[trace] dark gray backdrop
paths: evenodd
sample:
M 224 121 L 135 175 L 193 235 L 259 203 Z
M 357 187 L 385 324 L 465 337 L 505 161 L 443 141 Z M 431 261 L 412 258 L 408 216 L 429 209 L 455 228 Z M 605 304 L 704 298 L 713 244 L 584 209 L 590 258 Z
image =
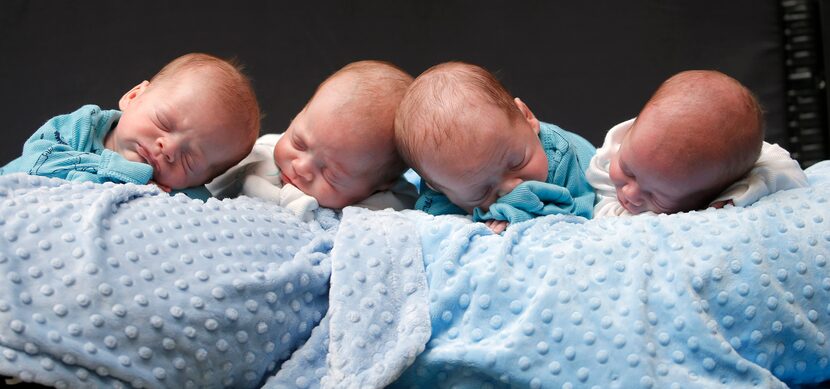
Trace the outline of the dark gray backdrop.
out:
M 434 64 L 449 60 L 475 62 L 495 72 L 513 94 L 523 98 L 539 118 L 581 134 L 598 146 L 609 126 L 635 115 L 659 83 L 673 73 L 687 69 L 717 69 L 740 79 L 759 96 L 767 111 L 769 140 L 787 145 L 784 127 L 784 99 L 783 38 L 777 0 L 715 0 L 473 1 L 243 1 L 224 2 L 212 0 L 152 1 L 88 0 L 82 1 L 0 0 L 0 115 L 3 119 L 0 165 L 17 156 L 26 138 L 45 120 L 88 103 L 115 109 L 121 95 L 176 56 L 197 50 L 225 57 L 235 56 L 248 66 L 264 112 L 263 132 L 281 132 L 326 76 L 348 62 L 361 59 L 380 59 L 394 62 L 415 75 Z

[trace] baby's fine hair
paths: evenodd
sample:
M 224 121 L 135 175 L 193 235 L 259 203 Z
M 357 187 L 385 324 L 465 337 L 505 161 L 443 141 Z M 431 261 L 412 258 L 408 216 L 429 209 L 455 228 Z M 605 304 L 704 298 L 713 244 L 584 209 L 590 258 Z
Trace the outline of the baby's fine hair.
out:
M 383 161 L 378 161 L 377 171 L 379 183 L 389 182 L 401 176 L 406 169 L 406 165 L 398 153 L 394 143 L 394 119 L 397 108 L 407 89 L 413 81 L 413 77 L 401 68 L 389 62 L 376 60 L 364 60 L 350 63 L 332 74 L 318 86 L 314 96 L 329 82 L 341 77 L 353 77 L 352 88 L 343 103 L 343 109 L 353 112 L 359 112 L 366 120 L 363 130 L 373 132 L 373 136 L 380 136 L 388 139 L 388 148 L 390 152 Z
M 707 70 L 691 70 L 678 73 L 662 83 L 645 107 L 662 106 L 668 109 L 676 115 L 705 118 L 710 125 L 698 127 L 696 131 L 680 131 L 676 126 L 674 132 L 668 136 L 680 139 L 692 149 L 716 149 L 715 155 L 726 155 L 725 160 L 711 159 L 709 163 L 718 163 L 718 169 L 721 173 L 720 181 L 713 191 L 718 193 L 731 183 L 746 174 L 754 165 L 760 154 L 764 137 L 764 112 L 756 97 L 749 89 L 733 78 L 717 71 Z M 708 162 L 695 158 L 688 163 L 700 165 Z M 711 143 L 710 139 L 719 139 Z
M 757 98 L 748 88 L 735 79 L 725 74 L 711 70 L 689 70 L 677 74 L 664 81 L 649 100 L 647 104 L 657 103 L 671 96 L 671 91 L 676 88 L 693 87 L 702 81 L 707 78 L 716 78 L 733 85 L 735 90 L 740 96 L 740 101 L 744 110 L 754 116 L 755 124 L 763 134 L 765 127 L 764 111 Z
M 412 76 L 399 67 L 389 62 L 376 60 L 364 60 L 350 63 L 332 74 L 318 86 L 315 95 L 327 83 L 335 78 L 348 75 L 355 77 L 358 81 L 349 97 L 351 102 L 364 104 L 368 106 L 378 106 L 382 109 L 388 109 L 391 105 L 393 110 L 397 108 L 397 104 L 400 100 L 413 80 Z
M 418 156 L 431 151 L 437 146 L 459 144 L 456 140 L 474 138 L 478 135 L 468 133 L 457 119 L 460 112 L 465 112 L 468 107 L 484 104 L 495 106 L 502 111 L 512 120 L 520 118 L 522 114 L 515 104 L 513 97 L 498 79 L 490 72 L 482 67 L 468 63 L 452 61 L 439 64 L 428 69 L 416 78 L 404 96 L 397 112 L 395 121 L 396 141 L 399 152 L 405 161 L 416 170 L 420 169 Z
M 260 108 L 250 79 L 244 72 L 244 67 L 235 59 L 226 60 L 204 53 L 190 53 L 181 56 L 168 63 L 150 80 L 151 84 L 156 83 L 162 83 L 173 80 L 188 71 L 205 70 L 210 77 L 210 85 L 216 92 L 215 96 L 221 101 L 222 105 L 244 115 L 239 115 L 244 121 L 252 145 L 260 130 Z
M 211 97 L 217 98 L 221 106 L 233 113 L 234 122 L 241 124 L 244 133 L 227 135 L 231 137 L 244 139 L 244 143 L 240 149 L 245 153 L 231 157 L 221 166 L 217 166 L 213 175 L 217 175 L 239 162 L 251 149 L 260 131 L 261 117 L 260 109 L 257 98 L 250 79 L 243 71 L 243 66 L 235 59 L 226 60 L 204 53 L 190 53 L 181 56 L 168 63 L 150 79 L 150 87 L 176 81 L 178 77 L 192 71 L 202 71 L 206 80 L 205 85 L 210 88 L 212 93 Z

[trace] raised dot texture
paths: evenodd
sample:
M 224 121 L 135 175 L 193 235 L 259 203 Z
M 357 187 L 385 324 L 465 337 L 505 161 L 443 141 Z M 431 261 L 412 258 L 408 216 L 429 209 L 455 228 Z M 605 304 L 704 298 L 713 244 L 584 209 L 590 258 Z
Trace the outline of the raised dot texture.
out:
M 330 231 L 310 228 L 276 205 L 249 199 L 194 201 L 180 195 L 171 197 L 150 186 L 77 184 L 47 179 L 13 181 L 2 176 L 0 218 L 0 270 L 4 276 L 0 296 L 0 327 L 8 326 L 4 337 L 19 345 L 17 353 L 2 347 L 1 359 L 21 368 L 20 377 L 31 378 L 70 367 L 60 386 L 107 386 L 101 378 L 125 371 L 135 377 L 118 383 L 123 386 L 156 387 L 253 386 L 270 369 L 294 367 L 298 373 L 285 386 L 319 386 L 326 370 L 311 365 L 319 360 L 302 348 L 330 307 L 343 316 L 331 318 L 329 344 L 365 351 L 366 359 L 348 352 L 346 360 L 332 359 L 332 367 L 347 369 L 365 361 L 373 374 L 400 374 L 401 386 L 412 387 L 411 376 L 421 376 L 421 387 L 440 387 L 479 378 L 474 369 L 488 370 L 471 387 L 680 387 L 700 385 L 774 387 L 763 367 L 782 377 L 811 377 L 827 368 L 826 337 L 830 308 L 826 253 L 829 243 L 826 185 L 767 196 L 748 208 L 731 207 L 681 214 L 573 222 L 561 217 L 540 218 L 496 236 L 466 219 L 345 209 L 339 226 Z M 414 328 L 415 320 L 387 302 L 416 297 L 425 285 L 421 279 L 373 273 L 393 263 L 407 269 L 425 267 L 430 285 L 420 306 L 434 338 L 409 350 L 407 356 L 391 355 L 388 332 Z M 41 351 L 76 345 L 75 350 L 44 358 Z M 26 197 L 32 181 L 49 197 Z M 421 359 L 444 354 L 445 362 L 431 364 Z M 83 360 L 93 354 L 109 366 L 99 366 Z M 418 333 L 400 333 L 397 342 L 415 338 Z M 37 332 L 46 339 L 16 341 Z M 365 331 L 353 334 L 342 326 L 350 324 Z

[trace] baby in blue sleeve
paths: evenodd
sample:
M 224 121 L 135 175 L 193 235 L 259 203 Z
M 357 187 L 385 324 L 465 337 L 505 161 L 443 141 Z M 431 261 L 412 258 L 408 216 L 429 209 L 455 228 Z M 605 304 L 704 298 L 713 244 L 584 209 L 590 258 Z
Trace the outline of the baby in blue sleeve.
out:
M 165 191 L 182 191 L 192 197 L 205 198 L 210 195 L 203 185 L 244 158 L 251 149 L 259 131 L 260 114 L 257 100 L 250 81 L 235 64 L 206 54 L 192 53 L 181 56 L 169 63 L 148 81 L 143 81 L 124 94 L 119 102 L 119 110 L 105 110 L 93 105 L 86 105 L 74 112 L 52 118 L 36 131 L 24 145 L 22 155 L 1 168 L 0 174 L 19 172 L 76 181 L 108 182 L 141 184 L 154 183 Z
M 490 72 L 476 65 L 458 62 L 449 62 L 434 66 L 417 77 L 406 93 L 396 113 L 395 126 L 396 143 L 401 156 L 422 177 L 421 192 L 415 208 L 431 214 L 472 214 L 475 221 L 483 221 L 496 233 L 502 232 L 510 224 L 549 214 L 570 214 L 591 218 L 596 194 L 585 178 L 585 171 L 596 150 L 586 139 L 551 124 L 540 122 L 523 101 L 512 96 Z

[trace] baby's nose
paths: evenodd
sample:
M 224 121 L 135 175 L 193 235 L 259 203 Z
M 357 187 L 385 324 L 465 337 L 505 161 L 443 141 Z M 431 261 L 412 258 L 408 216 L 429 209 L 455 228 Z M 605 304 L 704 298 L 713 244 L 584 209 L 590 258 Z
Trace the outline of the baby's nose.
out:
M 505 179 L 499 187 L 497 195 L 498 197 L 502 197 L 513 191 L 517 186 L 524 181 L 520 178 L 508 178 L 510 179 Z
M 643 201 L 643 197 L 641 191 L 636 183 L 628 183 L 621 189 L 626 199 L 634 205 L 638 206 L 642 205 Z
M 175 162 L 178 147 L 175 141 L 171 141 L 163 138 L 159 138 L 156 142 L 158 150 L 166 162 L 171 163 Z
M 311 181 L 312 171 L 310 160 L 307 158 L 295 158 L 292 162 L 292 166 L 295 173 L 298 177 L 306 181 Z

